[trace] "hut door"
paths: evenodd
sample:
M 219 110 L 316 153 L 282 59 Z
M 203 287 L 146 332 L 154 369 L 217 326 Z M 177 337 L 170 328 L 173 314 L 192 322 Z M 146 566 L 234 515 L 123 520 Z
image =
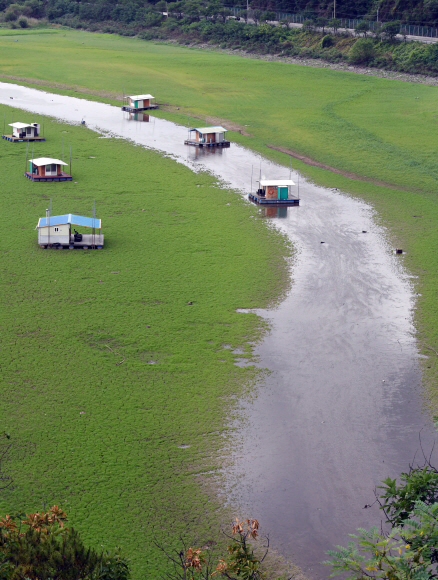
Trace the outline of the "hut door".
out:
M 284 200 L 288 198 L 288 188 L 286 187 L 278 187 L 278 199 L 282 199 Z

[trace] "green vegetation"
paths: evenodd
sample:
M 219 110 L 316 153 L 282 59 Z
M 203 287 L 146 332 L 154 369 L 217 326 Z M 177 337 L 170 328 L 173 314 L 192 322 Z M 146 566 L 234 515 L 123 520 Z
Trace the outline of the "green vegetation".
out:
M 39 512 L 27 514 L 17 514 L 0 518 L 0 579 L 5 580 L 81 580 L 86 578 L 90 580 L 128 580 L 130 575 L 128 563 L 118 549 L 113 552 L 98 550 L 85 546 L 80 535 L 74 528 L 64 526 L 68 519 L 66 513 L 55 504 L 48 512 Z
M 397 486 L 397 481 L 387 478 L 379 488 L 384 490 L 383 496 L 376 493 L 376 499 L 392 527 L 389 532 L 378 531 L 376 526 L 369 530 L 359 529 L 357 534 L 349 534 L 353 539 L 346 547 L 336 546 L 336 550 L 331 550 L 327 552 L 330 557 L 325 563 L 333 567 L 331 577 L 341 574 L 349 580 L 359 580 L 383 578 L 390 580 L 432 580 L 438 577 L 437 555 L 438 529 L 438 510 L 437 495 L 438 471 L 426 458 L 424 464 L 409 468 L 409 473 L 402 473 L 400 477 L 402 483 Z
M 33 183 L 24 178 L 25 146 L 1 140 L 2 198 L 0 318 L 2 349 L 0 412 L 11 446 L 1 468 L 14 482 L 0 493 L 0 513 L 41 510 L 56 503 L 68 512 L 71 524 L 80 532 L 86 544 L 107 550 L 119 545 L 131 560 L 133 578 L 156 577 L 165 564 L 153 541 L 175 543 L 179 536 L 194 533 L 201 542 L 216 539 L 224 513 L 214 484 L 234 402 L 258 377 L 255 367 L 236 367 L 233 349 L 240 346 L 250 358 L 250 344 L 264 332 L 256 315 L 236 313 L 236 308 L 262 306 L 278 298 L 288 282 L 284 238 L 257 218 L 257 209 L 247 204 L 237 192 L 221 189 L 211 175 L 194 173 L 173 160 L 118 139 L 102 138 L 85 128 L 45 120 L 46 143 L 35 144 L 35 156 L 60 156 L 71 142 L 73 182 Z M 103 220 L 104 250 L 40 250 L 34 228 L 52 198 L 54 215 L 69 212 L 89 216 L 96 198 L 96 215 Z M 36 120 L 29 114 L 1 106 L 0 113 L 27 121 Z M 265 252 L 254 252 L 255 244 Z
M 14 36 L 0 36 L 0 49 L 4 55 L 0 73 L 44 83 L 44 88 L 58 92 L 120 104 L 114 97 L 124 89 L 126 94 L 135 94 L 144 89 L 155 95 L 160 103 L 170 104 L 154 114 L 185 124 L 189 115 L 206 120 L 212 116 L 251 135 L 229 132 L 231 139 L 289 166 L 289 155 L 265 147 L 269 143 L 295 151 L 345 172 L 353 172 L 369 181 L 359 181 L 293 160 L 293 165 L 319 183 L 344 190 L 369 201 L 376 207 L 381 222 L 389 228 L 394 243 L 408 251 L 402 259 L 412 273 L 419 276 L 416 287 L 419 294 L 416 321 L 422 352 L 432 357 L 423 365 L 434 407 L 438 409 L 438 361 L 431 347 L 438 351 L 438 250 L 436 243 L 435 225 L 438 219 L 436 184 L 438 174 L 437 87 L 328 70 L 248 58 L 106 35 L 64 30 L 56 34 L 29 35 L 26 30 Z

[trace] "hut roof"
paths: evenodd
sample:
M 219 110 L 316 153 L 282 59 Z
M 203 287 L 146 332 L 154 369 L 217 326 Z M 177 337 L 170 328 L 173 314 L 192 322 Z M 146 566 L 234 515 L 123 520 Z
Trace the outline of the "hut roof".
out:
M 63 165 L 69 165 L 66 163 L 58 159 L 48 158 L 43 157 L 43 158 L 30 159 L 29 161 L 33 163 L 36 166 L 40 166 L 52 164 Z
M 228 130 L 221 126 L 209 126 L 211 127 L 192 128 L 188 130 L 191 131 L 197 131 L 202 134 L 205 133 L 220 133 L 225 132 Z
M 264 180 L 260 180 L 260 185 L 263 186 L 284 186 L 295 185 L 295 183 L 291 180 L 274 180 L 262 179 Z
M 97 228 L 101 228 L 101 220 L 97 218 L 93 218 L 71 214 L 63 214 L 65 215 L 53 216 L 49 218 L 45 217 L 40 218 L 38 223 L 37 228 L 46 227 L 49 225 L 54 226 L 68 224 L 80 226 L 84 227 Z
M 9 124 L 11 127 L 19 129 L 24 128 L 31 127 L 35 125 L 35 123 L 26 123 L 17 122 Z
M 149 94 L 143 94 L 145 95 L 141 95 L 127 96 L 132 100 L 138 100 L 151 99 L 156 98 Z

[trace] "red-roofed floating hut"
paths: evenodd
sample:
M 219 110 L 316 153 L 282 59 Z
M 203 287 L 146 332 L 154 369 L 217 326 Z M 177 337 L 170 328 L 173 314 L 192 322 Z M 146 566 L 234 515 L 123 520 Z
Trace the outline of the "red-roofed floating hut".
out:
M 33 181 L 72 181 L 72 176 L 61 169 L 62 166 L 67 166 L 68 164 L 58 159 L 48 158 L 29 159 L 30 166 L 29 171 L 25 171 L 24 176 Z

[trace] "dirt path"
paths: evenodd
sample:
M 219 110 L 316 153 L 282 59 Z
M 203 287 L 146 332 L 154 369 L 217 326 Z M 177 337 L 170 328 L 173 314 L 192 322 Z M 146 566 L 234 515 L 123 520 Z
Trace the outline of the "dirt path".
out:
M 407 188 L 375 179 L 363 176 L 352 172 L 341 170 L 319 162 L 297 152 L 283 147 L 266 144 L 267 147 L 287 154 L 303 162 L 308 165 L 318 167 L 346 177 L 352 179 L 369 182 L 374 183 L 372 184 L 401 190 L 407 190 Z

